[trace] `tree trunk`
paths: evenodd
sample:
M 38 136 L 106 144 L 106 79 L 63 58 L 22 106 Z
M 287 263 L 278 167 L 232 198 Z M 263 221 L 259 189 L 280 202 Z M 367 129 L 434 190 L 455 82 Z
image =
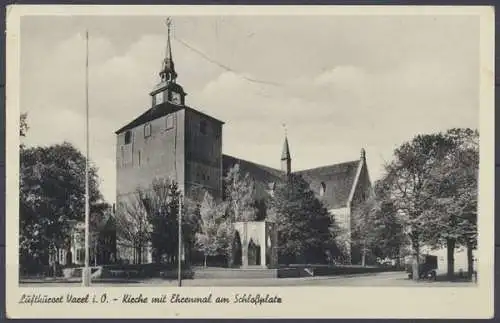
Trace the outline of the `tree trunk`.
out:
M 141 264 L 142 262 L 142 247 L 138 247 L 140 248 L 137 248 L 137 257 L 138 259 L 137 264 Z
M 365 245 L 363 245 L 362 252 L 361 264 L 364 268 L 366 265 L 366 249 Z
M 415 241 L 412 241 L 414 252 L 414 257 L 412 260 L 412 279 L 415 280 L 419 280 L 420 272 L 419 267 L 420 269 L 420 261 L 419 246 L 418 242 L 414 240 Z
M 467 258 L 468 270 L 467 275 L 468 279 L 472 279 L 474 270 L 473 257 L 473 249 L 470 243 L 468 243 L 467 246 Z
M 208 267 L 207 266 L 207 255 L 204 255 L 204 268 Z
M 447 275 L 448 279 L 452 280 L 454 277 L 454 254 L 455 246 L 456 242 L 455 239 L 447 239 Z

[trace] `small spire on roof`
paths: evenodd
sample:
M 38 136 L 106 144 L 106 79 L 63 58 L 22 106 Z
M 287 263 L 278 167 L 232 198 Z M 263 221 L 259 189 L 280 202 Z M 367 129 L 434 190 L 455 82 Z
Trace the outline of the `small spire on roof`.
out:
M 366 152 L 364 148 L 362 148 L 361 151 L 361 156 L 360 156 L 362 160 L 366 159 Z
M 289 147 L 287 136 L 287 130 L 285 122 L 284 124 L 283 122 L 283 126 L 285 134 L 285 139 L 282 152 L 281 160 L 286 160 L 291 159 Z

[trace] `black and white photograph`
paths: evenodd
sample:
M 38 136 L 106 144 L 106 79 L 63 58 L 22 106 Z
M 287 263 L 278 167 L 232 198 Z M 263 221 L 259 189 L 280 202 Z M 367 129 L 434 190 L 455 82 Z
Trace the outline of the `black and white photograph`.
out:
M 56 310 L 56 303 L 113 303 L 126 311 L 136 311 L 127 303 L 180 303 L 189 304 L 234 302 L 233 315 L 240 304 L 255 303 L 269 308 L 307 306 L 299 297 L 313 287 L 322 287 L 324 309 L 341 297 L 340 287 L 356 296 L 355 286 L 372 290 L 372 298 L 399 287 L 399 301 L 419 312 L 411 294 L 423 305 L 429 295 L 461 293 L 430 313 L 454 316 L 468 309 L 451 310 L 455 301 L 467 304 L 473 317 L 492 315 L 493 253 L 493 9 L 486 7 L 388 10 L 317 8 L 250 9 L 212 6 L 208 11 L 165 6 L 103 8 L 94 6 L 38 8 L 18 6 L 14 25 L 7 23 L 7 124 L 7 146 L 8 254 L 7 279 L 16 291 L 15 308 L 40 313 L 45 305 Z M 476 312 L 462 298 L 484 298 Z M 75 305 L 74 314 L 88 315 L 82 305 Z M 299 309 L 279 309 L 280 313 L 298 313 Z M 86 293 L 97 288 L 106 294 Z M 225 296 L 217 290 L 236 291 Z M 176 309 L 185 317 L 187 307 Z M 405 315 L 393 307 L 395 317 Z

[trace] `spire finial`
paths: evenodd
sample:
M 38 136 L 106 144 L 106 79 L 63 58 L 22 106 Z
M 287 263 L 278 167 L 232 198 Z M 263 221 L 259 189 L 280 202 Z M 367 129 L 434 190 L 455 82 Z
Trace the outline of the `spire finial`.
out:
M 165 54 L 166 58 L 172 58 L 170 39 L 171 32 L 172 20 L 170 17 L 167 17 L 165 23 L 167 27 L 167 37 L 166 52 Z
M 364 148 L 361 149 L 361 155 L 360 153 L 361 157 L 360 155 L 361 159 L 363 159 L 363 161 L 366 157 L 366 152 Z
M 285 137 L 287 137 L 287 128 L 286 123 L 284 123 L 282 124 L 284 131 Z
M 172 20 L 170 17 L 166 17 L 165 24 L 167 28 L 167 35 L 166 50 L 165 57 L 163 63 L 162 71 L 160 72 L 160 76 L 162 81 L 170 81 L 175 82 L 177 75 L 175 71 L 172 52 L 171 43 L 171 34 Z

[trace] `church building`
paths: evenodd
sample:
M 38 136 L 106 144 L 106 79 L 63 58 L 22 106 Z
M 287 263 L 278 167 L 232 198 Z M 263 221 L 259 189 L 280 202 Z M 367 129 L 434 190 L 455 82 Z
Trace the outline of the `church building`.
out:
M 151 106 L 136 118 L 116 131 L 117 213 L 121 212 L 127 200 L 139 188 L 148 188 L 155 179 L 162 178 L 177 181 L 182 195 L 189 197 L 201 187 L 215 197 L 223 197 L 223 179 L 228 170 L 237 164 L 243 174 L 248 173 L 258 186 L 272 194 L 275 184 L 286 174 L 292 174 L 292 157 L 288 140 L 285 136 L 281 157 L 281 170 L 276 169 L 223 154 L 223 128 L 224 122 L 186 105 L 186 92 L 178 82 L 172 52 L 169 29 L 167 40 L 167 52 L 159 75 L 160 81 L 150 92 Z M 371 190 L 371 184 L 367 168 L 365 152 L 362 148 L 360 156 L 352 161 L 293 172 L 301 175 L 345 231 L 344 241 L 349 241 L 352 210 L 367 197 Z M 117 245 L 120 258 L 131 258 L 130 254 L 123 250 Z M 152 261 L 146 255 L 142 262 Z M 346 247 L 350 250 L 349 242 Z

